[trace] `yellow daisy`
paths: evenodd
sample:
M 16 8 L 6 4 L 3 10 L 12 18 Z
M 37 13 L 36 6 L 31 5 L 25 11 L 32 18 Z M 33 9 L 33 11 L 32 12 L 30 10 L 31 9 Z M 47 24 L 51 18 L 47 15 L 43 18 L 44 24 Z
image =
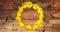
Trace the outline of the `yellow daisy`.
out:
M 34 4 L 33 7 L 35 10 L 40 7 L 36 4 Z
M 32 26 L 28 24 L 25 26 L 26 28 L 31 30 L 32 28 Z
M 19 25 L 20 25 L 21 28 L 24 27 L 24 23 L 20 21 Z
M 36 30 L 39 26 L 36 24 L 33 25 L 33 30 Z
M 27 7 L 30 8 L 33 6 L 32 2 L 27 2 Z

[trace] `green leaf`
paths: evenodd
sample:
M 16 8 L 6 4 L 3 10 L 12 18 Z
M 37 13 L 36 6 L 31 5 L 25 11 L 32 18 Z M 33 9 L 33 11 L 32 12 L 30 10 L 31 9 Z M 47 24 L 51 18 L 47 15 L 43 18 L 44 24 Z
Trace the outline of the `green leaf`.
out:
M 4 24 L 8 24 L 8 22 L 4 22 Z
M 8 15 L 5 20 L 6 23 L 8 19 Z
M 21 5 L 23 2 L 23 0 L 20 0 Z
M 47 7 L 47 9 L 51 9 L 52 5 L 50 4 L 48 4 Z
M 40 2 L 44 2 L 44 0 L 37 0 Z
M 9 16 L 10 19 L 15 20 L 15 18 L 11 16 Z
M 9 22 L 5 21 L 1 24 L 5 25 L 8 24 L 8 23 Z
M 3 24 L 8 24 L 8 15 L 5 20 L 2 24 L 5 25 Z

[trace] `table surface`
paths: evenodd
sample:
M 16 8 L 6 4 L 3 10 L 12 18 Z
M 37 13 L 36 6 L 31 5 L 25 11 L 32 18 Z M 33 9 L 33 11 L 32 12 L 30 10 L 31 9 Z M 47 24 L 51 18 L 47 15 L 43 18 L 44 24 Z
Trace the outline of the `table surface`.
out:
M 11 19 L 8 19 L 8 23 L 4 25 L 2 24 L 5 21 L 5 19 L 8 13 L 8 11 L 11 13 L 11 16 L 13 16 L 15 18 L 16 17 L 16 14 L 18 10 L 18 8 L 17 7 L 22 4 L 20 4 L 19 0 L 0 0 L 0 18 L 2 18 L 0 19 L 0 32 L 42 32 L 45 29 L 45 32 L 60 32 L 60 0 L 47 0 L 44 3 L 39 2 L 37 4 L 41 5 L 43 7 L 43 10 L 45 15 L 45 18 L 44 18 L 44 24 L 42 25 L 42 27 L 37 28 L 35 31 L 32 30 L 29 30 L 25 28 L 20 28 L 18 22 L 16 20 L 12 21 Z M 23 22 L 24 22 L 24 24 L 30 23 L 29 24 L 33 25 L 34 23 L 36 23 L 37 20 L 38 18 L 38 16 L 39 14 L 37 13 L 38 12 L 32 9 L 26 9 L 22 12 L 22 16 L 21 17 Z M 52 8 L 50 10 L 47 9 L 47 5 L 50 4 L 52 5 Z M 45 26 L 45 28 L 43 28 L 43 26 Z M 51 15 L 53 15 L 51 16 Z M 52 17 L 52 16 L 54 16 Z M 27 0 L 26 0 L 27 1 Z M 34 0 L 33 0 L 34 1 Z M 2 19 L 2 20 L 1 20 Z M 52 27 L 53 26 L 53 27 Z

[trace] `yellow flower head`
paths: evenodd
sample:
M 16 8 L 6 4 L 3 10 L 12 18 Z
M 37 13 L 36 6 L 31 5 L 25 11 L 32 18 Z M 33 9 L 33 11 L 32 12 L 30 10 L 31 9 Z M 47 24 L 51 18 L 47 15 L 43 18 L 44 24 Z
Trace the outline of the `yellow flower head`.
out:
M 27 2 L 27 7 L 30 8 L 33 6 L 32 2 Z
M 34 4 L 33 8 L 35 9 L 39 8 L 39 5 L 38 4 Z
M 32 2 L 28 1 L 30 2 L 26 2 L 22 5 L 23 7 L 24 8 L 28 8 L 26 7 L 31 8 L 33 6 Z

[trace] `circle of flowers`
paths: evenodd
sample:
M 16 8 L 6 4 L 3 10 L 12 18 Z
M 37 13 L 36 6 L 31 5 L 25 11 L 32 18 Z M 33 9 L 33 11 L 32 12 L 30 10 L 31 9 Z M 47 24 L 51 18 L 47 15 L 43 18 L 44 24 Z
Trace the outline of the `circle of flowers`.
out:
M 40 6 L 37 4 L 33 4 L 33 3 L 29 1 L 30 2 L 27 2 L 23 3 L 21 7 L 19 5 L 17 14 L 16 19 L 19 23 L 20 27 L 24 27 L 30 30 L 34 30 L 38 28 L 40 25 L 41 27 L 44 22 L 43 21 L 44 15 L 42 14 L 44 14 L 42 9 L 41 6 Z M 27 8 L 33 8 L 35 11 L 36 9 L 39 15 L 39 18 L 35 24 L 34 25 L 26 24 L 26 25 L 23 23 L 21 17 L 20 19 L 21 13 L 24 11 L 22 10 Z

